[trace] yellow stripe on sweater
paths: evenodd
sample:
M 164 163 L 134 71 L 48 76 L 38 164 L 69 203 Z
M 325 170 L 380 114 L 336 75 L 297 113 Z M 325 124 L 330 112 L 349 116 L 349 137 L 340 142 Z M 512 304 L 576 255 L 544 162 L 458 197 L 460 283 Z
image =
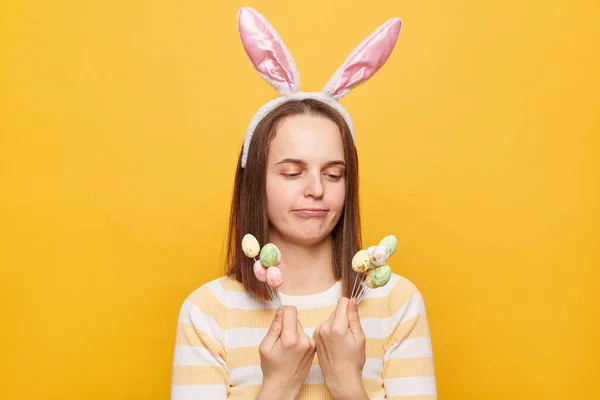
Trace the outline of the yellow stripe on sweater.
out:
M 418 377 L 434 376 L 434 369 L 432 359 L 428 357 L 424 357 L 420 358 L 406 358 L 392 359 L 385 362 L 383 368 L 383 375 L 387 378 Z
M 187 365 L 183 366 L 173 366 L 173 384 L 180 385 L 215 384 L 222 384 L 229 385 L 228 377 L 226 372 L 221 366 L 196 366 Z
M 333 400 L 325 384 L 304 384 L 298 397 L 300 399 L 323 400 Z M 234 386 L 230 388 L 228 400 L 241 400 L 254 399 L 258 394 L 261 387 L 257 385 L 252 386 Z M 378 379 L 372 379 L 370 380 L 363 380 L 363 384 L 367 393 L 370 398 L 383 398 L 385 394 L 382 381 Z
M 217 355 L 224 359 L 226 358 L 226 352 L 222 344 L 213 341 L 205 332 L 195 329 L 190 323 L 180 323 L 177 330 L 175 344 L 181 346 L 195 346 L 208 349 L 213 355 Z
M 429 338 L 429 328 L 427 318 L 424 314 L 414 317 L 407 320 L 398 325 L 395 329 L 384 341 L 386 351 L 395 343 L 399 343 L 406 339 L 423 338 Z

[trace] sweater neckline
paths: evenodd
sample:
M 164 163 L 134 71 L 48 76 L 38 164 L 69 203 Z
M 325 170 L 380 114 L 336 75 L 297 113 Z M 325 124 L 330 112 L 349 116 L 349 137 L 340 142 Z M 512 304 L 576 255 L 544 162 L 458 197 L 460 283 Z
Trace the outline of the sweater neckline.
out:
M 334 304 L 338 301 L 342 293 L 341 286 L 341 281 L 336 281 L 331 287 L 324 291 L 319 293 L 308 295 L 289 295 L 279 292 L 280 297 L 283 305 L 287 305 L 294 306 L 298 308 L 303 308 L 313 306 L 322 306 Z

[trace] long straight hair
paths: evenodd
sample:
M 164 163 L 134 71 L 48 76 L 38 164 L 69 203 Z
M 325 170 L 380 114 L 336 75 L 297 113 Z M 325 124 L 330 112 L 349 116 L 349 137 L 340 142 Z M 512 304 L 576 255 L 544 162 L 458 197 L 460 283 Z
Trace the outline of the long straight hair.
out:
M 358 160 L 357 153 L 350 130 L 344 119 L 335 109 L 320 101 L 312 99 L 292 100 L 284 103 L 269 113 L 258 125 L 253 135 L 249 146 L 247 162 L 245 168 L 241 167 L 242 152 L 240 152 L 235 178 L 231 207 L 226 252 L 226 274 L 242 283 L 246 291 L 258 298 L 265 300 L 271 299 L 265 285 L 257 280 L 253 271 L 253 261 L 247 258 L 241 250 L 241 240 L 245 234 L 252 233 L 262 245 L 266 244 L 269 236 L 269 223 L 267 209 L 266 186 L 266 171 L 269 146 L 276 134 L 278 126 L 284 118 L 295 115 L 312 115 L 325 117 L 336 123 L 341 133 L 346 165 L 346 187 L 344 208 L 339 220 L 332 232 L 332 261 L 334 277 L 342 282 L 342 295 L 349 298 L 356 275 L 351 266 L 351 261 L 354 255 L 361 247 L 361 230 L 358 189 L 359 185 Z

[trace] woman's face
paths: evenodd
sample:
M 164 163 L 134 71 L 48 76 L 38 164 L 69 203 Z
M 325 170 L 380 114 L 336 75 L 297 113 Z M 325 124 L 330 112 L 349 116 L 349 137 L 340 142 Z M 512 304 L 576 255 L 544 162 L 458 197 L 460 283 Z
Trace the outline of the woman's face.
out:
M 281 120 L 275 136 L 270 145 L 266 173 L 267 206 L 270 225 L 270 234 L 272 238 L 302 244 L 312 244 L 320 242 L 330 234 L 337 223 L 343 211 L 345 196 L 345 158 L 340 130 L 334 122 L 324 117 L 308 115 L 294 115 Z

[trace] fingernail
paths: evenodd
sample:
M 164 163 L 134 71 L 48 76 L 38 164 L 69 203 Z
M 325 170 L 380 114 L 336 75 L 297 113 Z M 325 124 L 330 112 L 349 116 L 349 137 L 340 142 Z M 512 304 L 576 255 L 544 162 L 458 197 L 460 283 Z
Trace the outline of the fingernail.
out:
M 276 312 L 276 316 L 279 317 L 281 317 L 283 314 L 283 309 L 279 308 L 278 308 Z

